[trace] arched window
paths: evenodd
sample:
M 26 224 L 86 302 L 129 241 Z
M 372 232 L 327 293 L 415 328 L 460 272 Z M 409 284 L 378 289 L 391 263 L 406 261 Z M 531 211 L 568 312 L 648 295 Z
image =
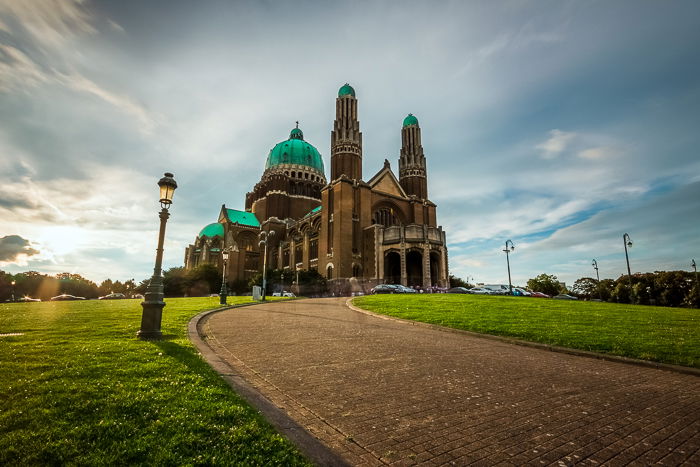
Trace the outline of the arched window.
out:
M 387 227 L 395 225 L 399 225 L 400 223 L 393 209 L 387 207 L 383 207 L 375 211 L 373 218 L 373 223 L 382 225 L 385 227 Z
M 332 279 L 333 267 L 332 265 L 328 265 L 327 270 L 327 279 Z

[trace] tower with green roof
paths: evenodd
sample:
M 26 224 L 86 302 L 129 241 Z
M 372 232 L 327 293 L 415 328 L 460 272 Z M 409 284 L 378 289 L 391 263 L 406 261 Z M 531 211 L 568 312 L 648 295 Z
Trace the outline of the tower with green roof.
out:
M 354 88 L 347 83 L 339 89 L 336 101 L 336 116 L 331 133 L 331 172 L 330 179 L 334 180 L 344 175 L 353 180 L 362 180 L 362 134 L 359 127 L 357 101 Z
M 427 183 L 426 162 L 421 141 L 421 131 L 417 119 L 414 115 L 409 113 L 407 117 L 403 120 L 401 135 L 402 144 L 400 152 L 399 165 L 399 182 L 407 195 L 416 197 L 424 200 L 428 199 L 427 188 Z

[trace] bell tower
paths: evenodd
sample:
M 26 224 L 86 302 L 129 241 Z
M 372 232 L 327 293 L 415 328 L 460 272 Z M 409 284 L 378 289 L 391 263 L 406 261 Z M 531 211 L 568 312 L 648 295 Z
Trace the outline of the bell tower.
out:
M 401 133 L 402 145 L 400 153 L 399 166 L 399 181 L 403 189 L 409 196 L 413 195 L 420 199 L 428 199 L 427 182 L 426 163 L 421 142 L 421 131 L 416 117 L 410 114 L 404 119 Z
M 340 88 L 336 102 L 336 117 L 331 135 L 331 181 L 345 175 L 351 179 L 356 180 L 362 180 L 362 134 L 359 129 L 359 124 L 357 110 L 357 102 L 354 89 L 347 83 Z

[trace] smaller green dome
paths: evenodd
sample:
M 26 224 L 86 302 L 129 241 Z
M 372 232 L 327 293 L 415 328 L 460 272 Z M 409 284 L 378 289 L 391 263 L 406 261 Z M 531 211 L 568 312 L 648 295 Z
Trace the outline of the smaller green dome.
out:
M 297 127 L 293 129 L 292 129 L 290 133 L 290 139 L 296 139 L 303 140 L 303 132 Z
M 339 89 L 338 96 L 338 97 L 342 97 L 348 95 L 355 97 L 355 91 L 352 86 L 351 86 L 347 83 L 346 83 Z
M 403 123 L 403 127 L 404 127 L 412 125 L 418 125 L 418 121 L 416 117 L 412 114 L 408 113 L 410 114 L 404 119 Z
M 224 226 L 219 223 L 213 223 L 204 227 L 200 232 L 198 237 L 214 237 L 218 236 L 223 237 L 224 235 Z

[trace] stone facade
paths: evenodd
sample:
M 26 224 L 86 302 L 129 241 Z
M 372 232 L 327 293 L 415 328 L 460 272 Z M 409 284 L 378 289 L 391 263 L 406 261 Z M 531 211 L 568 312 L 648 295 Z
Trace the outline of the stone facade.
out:
M 188 269 L 207 262 L 223 268 L 222 251 L 228 250 L 230 255 L 226 269 L 227 280 L 248 279 L 262 270 L 264 250 L 257 239 L 262 231 L 275 232 L 268 242 L 268 268 L 292 271 L 313 269 L 326 276 L 333 292 L 365 292 L 378 283 L 395 283 L 426 288 L 433 286 L 446 287 L 448 283 L 448 261 L 445 232 L 437 224 L 436 205 L 428 199 L 426 162 L 421 141 L 421 130 L 416 117 L 409 115 L 403 122 L 399 163 L 399 179 L 393 173 L 389 161 L 368 181 L 362 181 L 362 137 L 358 117 L 358 102 L 353 88 L 346 84 L 340 89 L 336 104 L 336 116 L 331 133 L 331 180 L 326 180 L 321 157 L 314 147 L 303 140 L 303 133 L 297 128 L 293 129 L 289 139 L 278 144 L 270 152 L 261 180 L 246 197 L 245 212 L 222 206 L 217 222 L 205 227 L 185 252 L 185 265 Z

